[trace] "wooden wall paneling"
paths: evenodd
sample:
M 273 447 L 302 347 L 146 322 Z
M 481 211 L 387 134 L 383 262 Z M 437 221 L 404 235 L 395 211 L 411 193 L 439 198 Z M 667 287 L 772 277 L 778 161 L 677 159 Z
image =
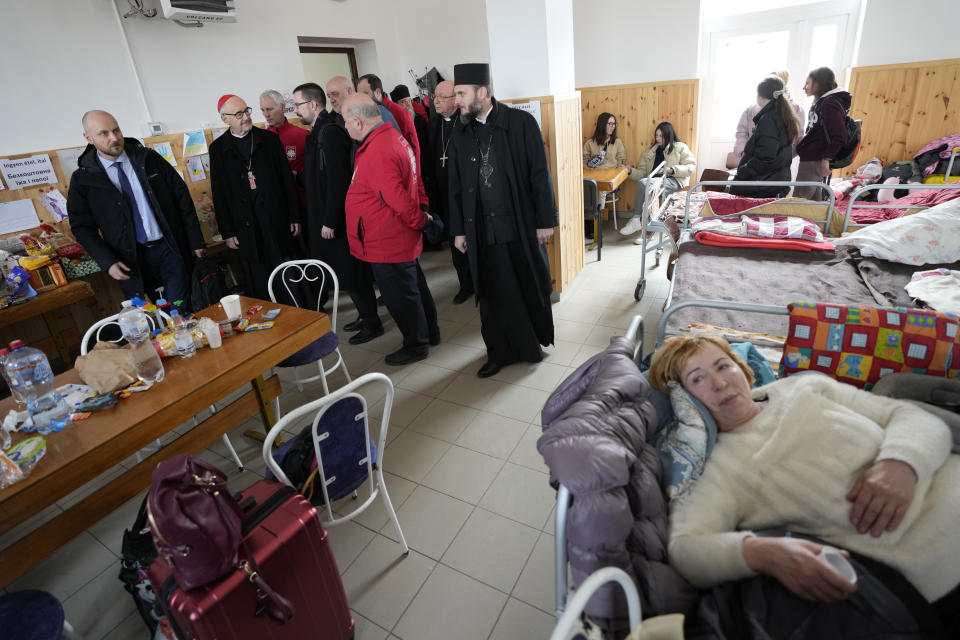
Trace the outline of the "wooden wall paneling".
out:
M 629 164 L 635 166 L 643 153 L 654 143 L 654 132 L 657 124 L 667 120 L 674 125 L 680 140 L 687 144 L 696 155 L 698 141 L 697 126 L 699 99 L 699 81 L 696 79 L 581 88 L 583 141 L 592 136 L 600 113 L 609 112 L 618 118 L 618 135 L 625 144 Z M 632 210 L 636 192 L 636 184 L 633 180 L 623 183 L 619 192 L 618 211 Z
M 853 68 L 850 72 L 849 92 L 853 95 L 850 116 L 863 121 L 861 146 L 851 165 L 835 173 L 842 176 L 853 175 L 857 168 L 875 156 L 885 164 L 896 161 L 912 159 L 922 147 L 936 139 L 960 131 L 960 59 L 944 60 Z
M 571 96 L 544 96 L 503 100 L 504 103 L 512 104 L 539 101 L 541 109 L 541 132 L 550 169 L 558 211 L 559 227 L 547 246 L 553 290 L 560 293 L 583 267 L 584 251 L 582 189 L 581 120 L 581 101 L 578 93 Z

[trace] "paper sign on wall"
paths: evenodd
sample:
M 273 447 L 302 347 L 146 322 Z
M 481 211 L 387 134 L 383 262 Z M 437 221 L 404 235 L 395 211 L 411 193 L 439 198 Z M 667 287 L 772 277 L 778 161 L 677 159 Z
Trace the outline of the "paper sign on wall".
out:
M 54 184 L 58 182 L 53 166 L 47 154 L 38 154 L 28 158 L 12 159 L 0 159 L 0 169 L 10 189 L 18 189 L 43 184 Z
M 153 149 L 167 161 L 171 166 L 176 167 L 177 163 L 176 159 L 173 154 L 172 148 L 170 142 L 161 142 L 153 145 Z
M 292 92 L 284 91 L 282 94 L 284 101 L 284 112 L 285 116 L 292 117 L 297 117 L 296 109 L 292 95 Z
M 539 100 L 523 103 L 511 104 L 512 107 L 531 113 L 536 120 L 538 127 L 542 129 L 541 118 L 541 104 Z
M 34 228 L 40 225 L 32 199 L 22 199 L 4 203 L 0 203 L 0 234 L 5 234 L 12 233 Z
M 84 151 L 86 147 L 77 147 L 75 148 L 61 149 L 56 152 L 64 175 L 71 176 L 78 168 L 79 157 Z
M 60 222 L 68 218 L 67 209 L 67 201 L 58 188 L 54 188 L 49 193 L 44 193 L 40 201 L 56 222 Z
M 195 182 L 206 178 L 206 175 L 204 171 L 203 163 L 200 157 L 192 157 L 187 160 L 187 168 L 191 181 Z
M 183 151 L 183 157 L 197 156 L 207 153 L 208 150 L 204 132 L 200 131 L 184 132 Z
M 210 172 L 210 159 L 209 155 L 201 155 L 200 158 L 202 165 L 203 169 L 208 173 Z

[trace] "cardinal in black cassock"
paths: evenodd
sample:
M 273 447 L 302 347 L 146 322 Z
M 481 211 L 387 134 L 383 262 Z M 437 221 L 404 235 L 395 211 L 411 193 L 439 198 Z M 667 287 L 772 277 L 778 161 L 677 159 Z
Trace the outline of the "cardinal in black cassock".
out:
M 449 150 L 449 203 L 451 228 L 457 248 L 467 254 L 478 300 L 488 361 L 478 372 L 479 377 L 493 376 L 505 365 L 521 361 L 538 362 L 544 357 L 540 346 L 554 343 L 554 328 L 550 303 L 551 279 L 545 246 L 558 222 L 551 178 L 540 130 L 532 115 L 497 102 L 493 97 L 488 64 L 461 64 L 454 67 L 456 102 L 461 114 Z

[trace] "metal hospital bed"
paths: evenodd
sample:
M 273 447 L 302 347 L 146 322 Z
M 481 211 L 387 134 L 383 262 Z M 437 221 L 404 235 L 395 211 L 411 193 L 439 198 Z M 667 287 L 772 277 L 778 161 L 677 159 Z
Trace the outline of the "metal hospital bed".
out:
M 926 205 L 882 204 L 871 202 L 857 201 L 861 196 L 870 191 L 885 189 L 922 191 L 927 190 L 960 190 L 960 183 L 956 183 L 936 184 L 910 183 L 897 185 L 887 185 L 880 183 L 862 186 L 852 192 L 849 201 L 846 206 L 845 214 L 841 231 L 841 235 L 847 232 L 851 226 L 861 227 L 869 226 L 850 221 L 854 209 L 924 209 L 935 205 Z

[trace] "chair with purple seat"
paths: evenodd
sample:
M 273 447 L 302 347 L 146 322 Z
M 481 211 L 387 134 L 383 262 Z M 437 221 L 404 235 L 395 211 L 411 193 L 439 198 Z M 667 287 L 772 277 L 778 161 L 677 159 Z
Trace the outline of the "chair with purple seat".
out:
M 280 264 L 271 272 L 268 282 L 268 290 L 271 301 L 276 302 L 278 292 L 286 303 L 302 308 L 311 308 L 322 312 L 323 292 L 332 289 L 332 293 L 328 298 L 332 304 L 330 316 L 331 330 L 327 333 L 275 366 L 294 369 L 294 383 L 302 393 L 304 384 L 320 379 L 325 395 L 330 393 L 326 376 L 341 367 L 347 382 L 352 381 L 339 348 L 339 339 L 336 333 L 339 295 L 339 284 L 336 274 L 328 264 L 319 260 L 308 259 L 288 261 Z M 318 373 L 308 377 L 299 378 L 297 368 L 314 363 L 318 366 Z M 336 361 L 330 366 L 324 366 L 323 358 L 336 354 Z M 278 418 L 280 417 L 278 397 L 274 407 Z

